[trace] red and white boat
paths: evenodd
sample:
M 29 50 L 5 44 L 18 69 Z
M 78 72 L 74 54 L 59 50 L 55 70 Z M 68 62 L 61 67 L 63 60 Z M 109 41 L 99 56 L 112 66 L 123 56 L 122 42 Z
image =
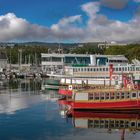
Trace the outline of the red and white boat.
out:
M 87 90 L 78 92 L 74 92 L 72 98 L 73 102 L 72 103 L 72 108 L 75 109 L 84 109 L 101 110 L 109 110 L 113 111 L 117 110 L 121 111 L 122 110 L 140 110 L 140 90 L 130 90 L 124 89 L 120 90 L 112 89 L 98 89 L 94 90 Z

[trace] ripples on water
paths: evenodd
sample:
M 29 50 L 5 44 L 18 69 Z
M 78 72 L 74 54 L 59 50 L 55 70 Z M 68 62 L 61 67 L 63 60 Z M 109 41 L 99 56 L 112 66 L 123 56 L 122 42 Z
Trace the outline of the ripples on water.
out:
M 130 139 L 136 140 L 140 139 L 140 135 L 138 127 L 140 128 L 140 118 L 138 113 L 130 114 L 123 114 L 119 116 L 116 114 L 101 113 L 89 112 L 71 112 L 74 113 L 70 116 L 65 115 L 63 108 L 59 105 L 57 101 L 59 97 L 57 91 L 53 91 L 41 90 L 42 85 L 43 81 L 41 80 L 30 80 L 24 79 L 26 80 L 14 80 L 8 81 L 6 80 L 0 81 L 0 140 L 78 140 L 76 139 L 85 140 L 117 140 L 132 140 Z M 130 123 L 136 126 L 130 127 Z

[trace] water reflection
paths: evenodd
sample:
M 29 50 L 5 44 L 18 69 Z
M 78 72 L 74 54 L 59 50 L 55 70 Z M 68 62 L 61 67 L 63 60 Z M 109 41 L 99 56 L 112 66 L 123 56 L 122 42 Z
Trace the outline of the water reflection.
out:
M 121 136 L 120 139 L 123 140 L 125 139 L 125 135 L 126 131 L 130 133 L 135 134 L 139 131 L 140 131 L 140 112 L 134 113 L 135 112 L 121 113 L 123 114 L 117 113 L 110 113 L 100 112 L 82 111 L 72 111 L 72 123 L 74 127 L 78 128 L 82 128 L 91 129 L 91 128 L 99 132 L 103 131 L 107 133 L 113 133 L 116 131 L 117 131 L 121 132 Z
M 78 140 L 76 139 L 84 140 L 86 139 L 91 140 L 95 139 L 102 140 L 117 140 L 122 138 L 122 140 L 125 138 L 125 140 L 138 140 L 140 136 L 139 130 L 140 124 L 140 118 L 139 113 L 132 113 L 134 114 L 127 113 L 119 114 L 115 113 L 91 112 L 68 111 L 71 104 L 72 103 L 65 100 L 57 100 L 60 98 L 56 91 L 49 90 L 42 90 L 41 87 L 43 79 L 29 80 L 26 79 L 24 80 L 2 81 L 0 84 L 0 140 L 61 140 Z
M 43 90 L 42 92 L 41 88 L 42 80 L 38 79 L 31 80 L 29 79 L 16 79 L 12 80 L 9 80 L 1 82 L 0 91 L 0 113 L 4 113 L 11 114 L 15 113 L 15 111 L 23 109 L 35 104 L 48 100 L 56 101 L 59 97 L 57 93 L 57 91 L 51 91 Z
M 123 113 L 117 112 L 100 112 L 88 110 L 89 111 L 79 110 L 75 110 L 69 109 L 69 106 L 72 104 L 70 103 L 72 102 L 61 99 L 63 100 L 58 100 L 60 114 L 62 118 L 65 118 L 68 122 L 69 118 L 71 121 L 71 125 L 75 128 L 80 130 L 84 130 L 86 129 L 90 131 L 91 130 L 92 130 L 96 133 L 104 133 L 113 134 L 117 132 L 120 136 L 119 140 L 123 140 L 125 139 L 125 135 L 131 134 L 134 135 L 140 131 L 140 112 L 121 112 Z

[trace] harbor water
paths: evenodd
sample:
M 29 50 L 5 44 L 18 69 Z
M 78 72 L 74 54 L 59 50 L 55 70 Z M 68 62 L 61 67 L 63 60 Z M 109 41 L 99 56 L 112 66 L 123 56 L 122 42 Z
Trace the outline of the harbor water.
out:
M 124 113 L 119 115 L 119 114 L 108 113 L 104 113 L 84 112 L 75 112 L 74 115 L 67 116 L 58 102 L 58 100 L 60 97 L 57 92 L 57 90 L 48 90 L 42 89 L 42 83 L 45 82 L 41 79 L 31 79 L 33 80 L 25 79 L 22 80 L 18 79 L 13 80 L 4 80 L 0 81 L 0 140 L 78 140 L 76 139 L 83 140 L 128 140 L 138 140 L 140 137 L 140 127 L 139 112 L 131 114 Z

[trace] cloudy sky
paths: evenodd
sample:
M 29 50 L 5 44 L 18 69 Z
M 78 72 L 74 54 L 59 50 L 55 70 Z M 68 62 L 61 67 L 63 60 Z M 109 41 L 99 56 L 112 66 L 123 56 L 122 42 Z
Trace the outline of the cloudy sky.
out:
M 131 42 L 140 41 L 140 0 L 0 0 L 0 41 L 4 42 L 9 41 L 34 41 L 57 42 L 85 42 L 104 41 Z

